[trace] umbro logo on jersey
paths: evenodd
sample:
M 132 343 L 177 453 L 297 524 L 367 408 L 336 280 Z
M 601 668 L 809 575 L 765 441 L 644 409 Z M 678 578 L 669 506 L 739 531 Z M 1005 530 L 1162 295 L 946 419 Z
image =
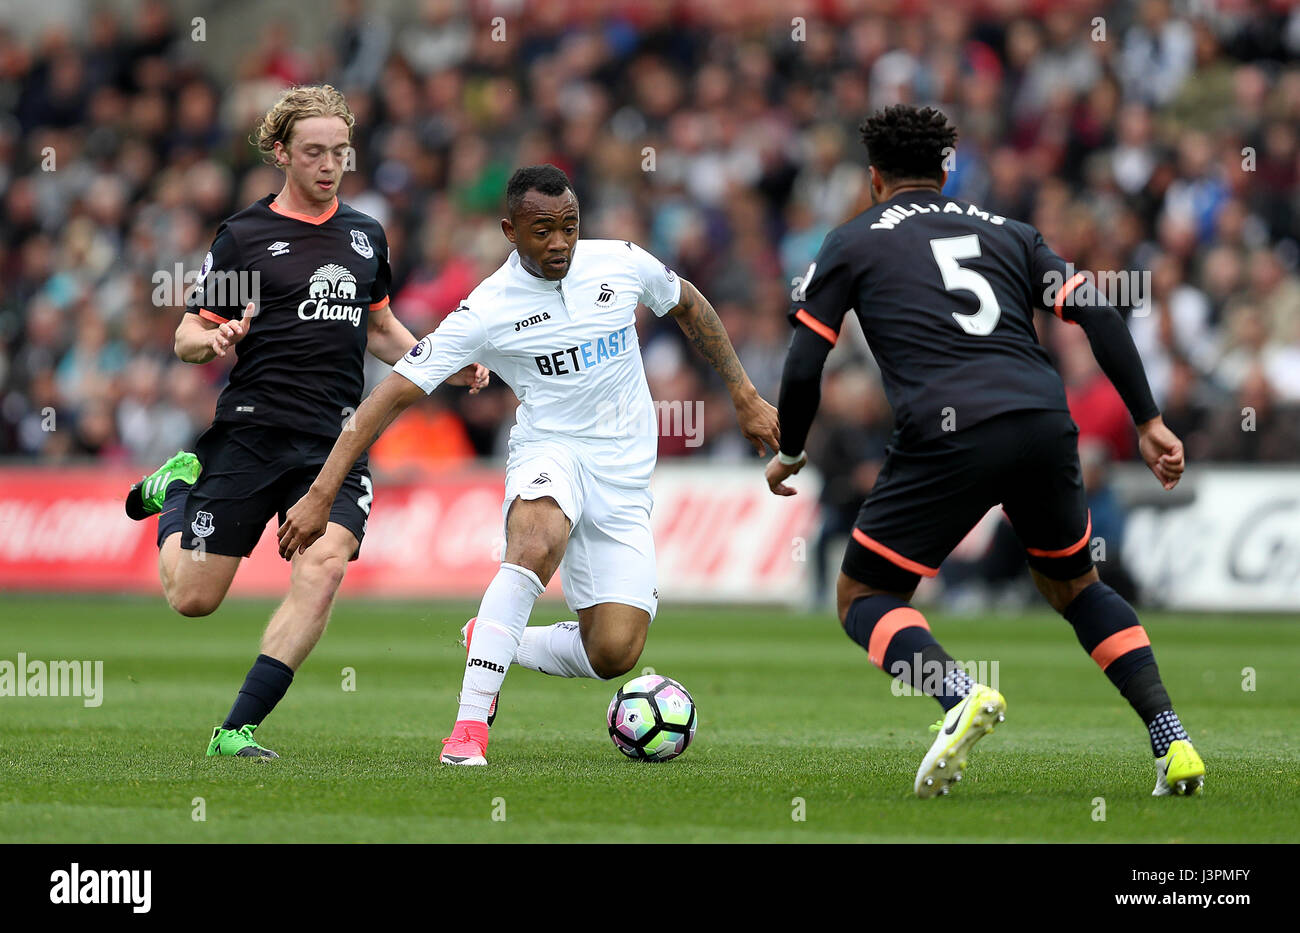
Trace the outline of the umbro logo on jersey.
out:
M 309 297 L 298 306 L 298 317 L 303 320 L 346 320 L 358 327 L 361 322 L 363 308 L 361 304 L 332 303 L 331 299 L 341 302 L 357 302 L 357 282 L 355 276 L 344 266 L 337 264 L 328 264 L 317 269 L 312 275 L 309 282 Z
M 549 312 L 543 312 L 543 313 L 535 315 L 523 320 L 515 322 L 514 328 L 515 332 L 544 321 L 550 320 Z
M 551 482 L 551 479 L 547 473 L 543 472 L 539 474 L 539 476 L 530 483 L 530 486 L 539 486 L 547 484 Z
M 267 247 L 268 251 L 270 251 L 272 256 L 278 256 L 290 252 L 290 243 L 283 241 L 276 241 Z
M 597 305 L 607 306 L 611 303 L 615 296 L 614 291 L 606 284 L 602 282 L 599 294 L 596 301 Z

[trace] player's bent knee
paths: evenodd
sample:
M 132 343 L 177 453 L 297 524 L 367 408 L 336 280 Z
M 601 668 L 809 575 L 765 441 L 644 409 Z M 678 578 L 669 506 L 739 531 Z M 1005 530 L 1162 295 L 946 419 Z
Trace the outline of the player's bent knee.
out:
M 587 653 L 593 669 L 600 678 L 607 680 L 620 676 L 632 670 L 639 659 L 641 645 L 639 643 L 625 645 L 618 648 L 593 646 Z
M 839 620 L 842 626 L 845 625 L 850 608 L 857 599 L 884 592 L 841 573 L 837 581 L 837 609 Z
M 1036 571 L 1032 574 L 1038 589 L 1056 612 L 1061 613 L 1072 603 L 1077 596 L 1094 583 L 1099 582 L 1100 578 L 1094 567 L 1086 573 L 1071 580 L 1058 580 L 1047 577 Z
M 858 599 L 876 595 L 882 595 L 893 596 L 906 602 L 910 602 L 915 593 L 915 589 L 905 592 L 899 592 L 882 589 L 865 584 L 841 573 L 837 586 L 837 606 L 839 619 L 842 626 L 846 625 L 848 614 L 852 606 Z
M 293 578 L 293 586 L 311 594 L 318 595 L 326 599 L 331 599 L 343 581 L 348 561 L 337 555 L 331 555 L 322 558 L 306 559 L 295 571 Z
M 555 540 L 544 534 L 534 534 L 512 542 L 508 545 L 505 562 L 522 566 L 535 573 L 544 584 L 548 582 L 563 557 L 565 541 L 561 539 Z
M 644 646 L 647 632 L 645 628 L 631 627 L 619 632 L 606 632 L 584 639 L 584 646 L 593 670 L 600 677 L 606 680 L 620 676 L 633 669 L 639 660 Z
M 188 587 L 167 593 L 168 603 L 174 611 L 183 616 L 191 618 L 205 617 L 213 613 L 221 604 L 224 593 L 207 592 L 199 588 Z

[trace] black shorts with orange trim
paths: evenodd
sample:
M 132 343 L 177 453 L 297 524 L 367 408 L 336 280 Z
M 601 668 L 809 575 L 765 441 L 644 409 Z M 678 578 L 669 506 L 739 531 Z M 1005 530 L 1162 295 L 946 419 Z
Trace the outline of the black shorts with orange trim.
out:
M 1013 411 L 905 450 L 891 446 L 874 487 L 860 510 L 841 569 L 848 577 L 887 592 L 911 592 L 923 577 L 936 576 L 941 563 L 990 508 L 1001 505 L 1024 546 L 1029 565 L 1050 579 L 1067 580 L 1081 576 L 1093 567 L 1090 547 L 1091 525 L 1077 450 L 1078 429 L 1067 412 L 1055 410 Z

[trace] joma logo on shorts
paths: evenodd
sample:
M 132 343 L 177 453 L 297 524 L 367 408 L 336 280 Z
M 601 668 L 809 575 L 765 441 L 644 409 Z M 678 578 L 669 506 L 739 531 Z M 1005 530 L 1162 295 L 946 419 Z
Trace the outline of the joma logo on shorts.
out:
M 535 315 L 523 320 L 515 322 L 514 329 L 517 332 L 522 329 L 550 319 L 549 312 L 544 312 L 540 314 Z
M 505 674 L 506 668 L 493 662 L 478 658 L 471 658 L 466 666 L 470 668 L 477 667 L 481 667 L 498 673 Z

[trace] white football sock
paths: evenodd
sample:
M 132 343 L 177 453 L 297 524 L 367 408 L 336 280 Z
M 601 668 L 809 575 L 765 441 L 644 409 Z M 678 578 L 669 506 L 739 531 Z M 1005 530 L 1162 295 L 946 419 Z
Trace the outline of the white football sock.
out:
M 478 612 L 462 684 L 458 720 L 472 720 L 486 723 L 492 699 L 499 692 L 507 670 L 514 656 L 535 602 L 545 589 L 536 574 L 524 567 L 503 562 L 485 593 Z
M 514 660 L 521 666 L 546 674 L 563 677 L 581 677 L 601 679 L 592 666 L 582 641 L 579 624 L 575 622 L 565 622 L 547 626 L 531 626 L 525 629 Z

